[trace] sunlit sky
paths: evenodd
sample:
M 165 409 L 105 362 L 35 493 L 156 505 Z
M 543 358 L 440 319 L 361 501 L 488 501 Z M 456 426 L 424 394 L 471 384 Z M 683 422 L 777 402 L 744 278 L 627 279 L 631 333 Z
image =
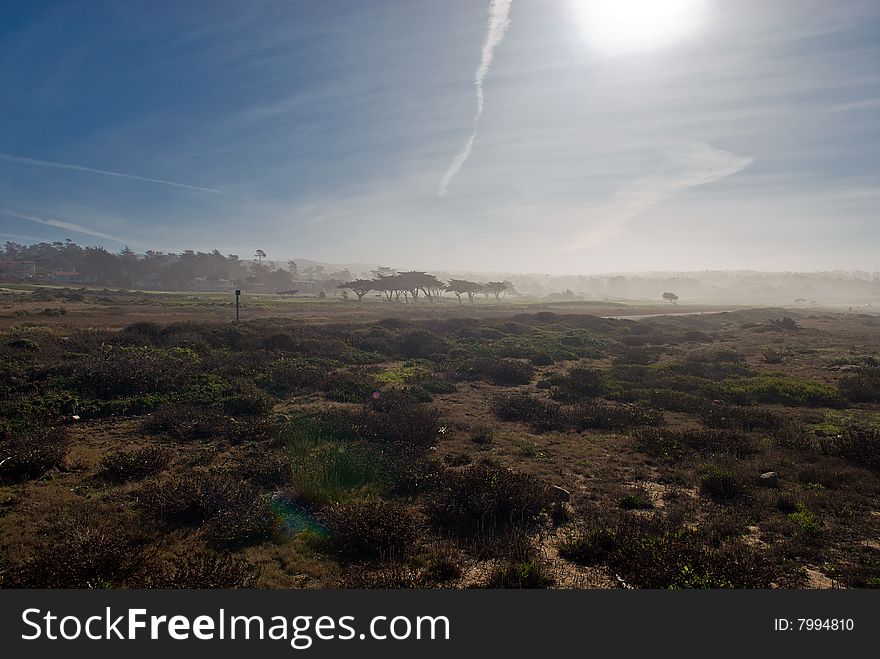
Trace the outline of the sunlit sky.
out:
M 424 269 L 569 273 L 746 268 L 769 270 L 880 269 L 880 2 L 819 0 L 515 0 L 495 3 L 494 24 L 486 2 L 476 0 L 53 2 L 4 0 L 0 8 L 0 242 L 73 241 L 112 248 L 221 250 L 249 257 L 259 247 L 278 260 L 301 257 L 332 262 L 366 262 Z M 483 112 L 477 112 L 477 79 L 482 82 Z

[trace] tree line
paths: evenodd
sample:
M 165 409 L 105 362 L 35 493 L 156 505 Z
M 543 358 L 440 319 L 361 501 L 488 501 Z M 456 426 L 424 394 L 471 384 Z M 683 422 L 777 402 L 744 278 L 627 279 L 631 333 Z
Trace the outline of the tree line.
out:
M 263 250 L 257 250 L 254 261 L 241 260 L 236 254 L 225 255 L 217 250 L 206 252 L 186 250 L 179 253 L 150 250 L 138 255 L 126 245 L 117 254 L 99 246 L 81 246 L 70 240 L 29 245 L 7 242 L 0 251 L 0 261 L 15 262 L 34 262 L 37 279 L 50 278 L 57 272 L 76 273 L 93 282 L 122 288 L 155 287 L 170 290 L 187 290 L 199 279 L 214 283 L 227 282 L 234 285 L 281 289 L 290 288 L 298 280 L 325 282 L 330 290 L 340 282 L 351 279 L 352 273 L 347 270 L 328 272 L 321 266 L 298 267 L 294 261 L 287 261 L 285 268 L 265 260 L 267 255 Z
M 356 279 L 338 284 L 343 291 L 352 291 L 360 302 L 370 292 L 380 293 L 387 301 L 404 302 L 418 302 L 420 297 L 434 303 L 446 292 L 452 292 L 458 299 L 459 303 L 463 302 L 463 295 L 473 302 L 476 295 L 482 294 L 487 298 L 493 296 L 498 301 L 509 293 L 515 293 L 513 285 L 507 281 L 498 281 L 482 283 L 461 279 L 451 279 L 445 282 L 439 279 L 434 275 L 419 271 L 396 272 L 389 268 L 381 268 L 371 273 L 375 276 L 371 279 Z

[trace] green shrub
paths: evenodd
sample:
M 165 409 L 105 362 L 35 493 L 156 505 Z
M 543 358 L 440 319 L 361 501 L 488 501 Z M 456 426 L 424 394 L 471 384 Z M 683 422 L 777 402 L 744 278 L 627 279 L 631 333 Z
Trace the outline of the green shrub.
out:
M 851 402 L 864 403 L 880 403 L 880 367 L 875 366 L 871 367 L 860 367 L 856 372 L 841 379 L 839 383 L 839 390 L 842 396 Z
M 580 534 L 568 536 L 561 541 L 558 547 L 560 557 L 582 565 L 589 566 L 600 564 L 606 561 L 611 552 L 617 548 L 618 536 L 616 529 L 612 527 L 597 525 Z
M 716 466 L 701 478 L 700 483 L 701 492 L 718 502 L 728 502 L 734 500 L 742 494 L 743 490 L 742 482 L 734 473 L 729 470 Z
M 505 589 L 538 589 L 550 587 L 555 581 L 545 562 L 537 558 L 532 558 L 524 560 L 505 560 L 495 567 L 491 573 L 486 584 L 486 588 Z

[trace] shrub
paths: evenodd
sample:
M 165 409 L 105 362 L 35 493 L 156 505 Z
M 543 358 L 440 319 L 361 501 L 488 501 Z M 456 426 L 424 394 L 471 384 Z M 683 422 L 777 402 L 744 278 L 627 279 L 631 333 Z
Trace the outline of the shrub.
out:
M 734 474 L 730 471 L 716 466 L 701 478 L 700 485 L 701 492 L 718 502 L 728 502 L 738 497 L 742 494 L 743 489 L 741 480 Z
M 839 390 L 842 396 L 851 402 L 874 403 L 880 402 L 880 368 L 875 367 L 860 367 L 856 372 L 841 379 L 839 383 Z
M 552 397 L 562 401 L 570 402 L 599 397 L 605 395 L 607 388 L 605 375 L 602 371 L 590 368 L 577 367 L 570 370 L 564 375 L 556 380 L 557 387 Z
M 548 400 L 531 396 L 527 394 L 512 394 L 514 395 L 498 396 L 492 400 L 491 407 L 494 414 L 502 420 L 528 423 L 539 432 L 563 430 L 572 426 L 561 405 Z
M 101 462 L 98 476 L 106 480 L 124 482 L 141 479 L 159 472 L 167 467 L 172 457 L 171 451 L 165 447 L 157 446 L 149 446 L 138 450 L 126 452 L 116 451 L 104 457 Z
M 255 587 L 259 574 L 259 570 L 240 557 L 227 553 L 220 553 L 204 550 L 181 554 L 169 561 L 158 565 L 147 578 L 145 586 L 149 588 L 178 589 L 238 589 Z
M 880 429 L 854 426 L 846 426 L 837 437 L 827 439 L 824 443 L 826 452 L 838 455 L 856 464 L 876 470 L 880 468 Z
M 404 393 L 392 392 L 385 392 L 378 399 L 374 399 L 365 409 L 359 429 L 362 438 L 374 442 L 419 446 L 425 448 L 436 443 L 439 437 L 440 419 L 438 410 Z
M 649 510 L 654 508 L 654 505 L 647 493 L 643 492 L 633 492 L 618 499 L 618 505 L 625 510 Z
M 406 358 L 432 358 L 447 352 L 447 346 L 445 340 L 433 332 L 423 329 L 412 329 L 404 332 L 400 334 L 397 341 L 398 349 L 401 355 Z
M 148 433 L 163 433 L 175 439 L 185 441 L 214 438 L 222 435 L 225 427 L 225 419 L 214 410 L 184 404 L 163 406 L 156 409 L 141 421 L 141 428 Z
M 737 458 L 742 458 L 757 452 L 757 447 L 751 438 L 736 432 L 701 429 L 693 430 L 681 430 L 647 428 L 636 431 L 633 435 L 637 448 L 643 452 L 656 457 L 681 458 L 693 453 L 710 454 L 724 453 Z
M 232 385 L 225 394 L 223 402 L 224 411 L 232 415 L 245 415 L 254 416 L 265 415 L 271 412 L 274 402 L 272 398 L 254 385 L 247 382 L 239 382 Z
M 545 562 L 538 558 L 532 558 L 524 560 L 506 560 L 497 565 L 490 575 L 486 584 L 486 588 L 517 589 L 538 589 L 550 587 L 555 581 Z
M 272 512 L 266 499 L 254 488 L 248 484 L 217 473 L 196 471 L 175 476 L 163 482 L 151 485 L 142 490 L 140 500 L 145 507 L 170 526 L 206 526 L 206 536 L 217 544 L 225 546 L 237 546 L 254 543 L 270 538 L 277 528 L 278 521 Z
M 66 431 L 62 428 L 48 428 L 31 428 L 0 441 L 0 481 L 17 482 L 38 478 L 51 469 L 61 466 L 67 454 L 69 444 Z
M 425 507 L 430 520 L 436 525 L 463 535 L 481 534 L 518 528 L 526 528 L 534 524 L 542 512 L 549 507 L 550 499 L 546 486 L 530 475 L 515 472 L 493 465 L 481 464 L 468 467 L 460 471 L 447 471 L 442 477 L 437 489 Z
M 152 561 L 154 554 L 145 541 L 145 537 L 130 520 L 83 509 L 73 509 L 46 525 L 42 533 L 46 542 L 35 555 L 28 558 L 8 575 L 4 585 L 8 587 L 37 588 L 107 588 L 139 584 L 138 574 Z
M 34 352 L 39 351 L 39 345 L 35 340 L 23 337 L 18 337 L 9 340 L 6 344 L 9 348 Z
M 762 375 L 763 376 L 730 378 L 722 382 L 713 383 L 707 391 L 712 397 L 739 404 L 767 403 L 790 406 L 839 407 L 843 402 L 837 390 L 825 384 L 797 379 L 791 377 Z
M 501 385 L 519 385 L 528 384 L 534 376 L 535 372 L 534 366 L 528 361 L 517 359 L 503 358 L 496 361 L 492 360 L 484 370 L 485 373 L 493 383 Z
M 765 429 L 772 430 L 778 428 L 782 423 L 778 414 L 770 410 L 758 407 L 743 407 L 720 404 L 714 404 L 705 408 L 701 414 L 701 419 L 708 427 L 752 431 L 758 429 Z
M 618 535 L 615 528 L 607 526 L 596 525 L 580 535 L 572 535 L 563 539 L 558 547 L 560 557 L 585 566 L 597 565 L 606 561 L 611 552 L 617 548 L 618 540 Z
M 485 379 L 500 385 L 521 385 L 530 383 L 535 374 L 535 369 L 532 363 L 524 359 L 483 357 L 467 359 L 456 366 L 456 373 L 458 377 L 470 380 Z
M 180 441 L 190 441 L 222 438 L 234 444 L 244 441 L 253 441 L 266 439 L 272 436 L 278 427 L 271 420 L 258 416 L 243 416 L 236 418 L 230 418 L 215 408 L 201 407 L 185 404 L 174 404 L 158 407 L 141 421 L 141 429 L 146 432 L 156 434 L 160 433 Z
M 289 482 L 291 475 L 291 466 L 289 457 L 282 452 L 271 451 L 262 449 L 256 450 L 250 450 L 243 454 L 228 470 L 231 475 L 249 482 L 255 486 L 264 489 L 271 489 L 276 488 Z
M 737 540 L 731 540 L 720 545 L 699 529 L 680 528 L 663 519 L 657 520 L 634 520 L 619 528 L 616 545 L 607 558 L 610 567 L 630 585 L 645 588 L 766 588 L 770 586 L 772 577 L 768 560 L 757 551 Z
M 326 550 L 345 562 L 399 559 L 408 553 L 417 536 L 417 523 L 411 512 L 400 502 L 378 499 L 368 499 L 335 504 L 324 511 L 323 520 L 331 534 L 325 541 Z
M 101 398 L 115 398 L 143 394 L 162 393 L 176 390 L 191 380 L 199 358 L 193 351 L 184 348 L 162 349 L 151 347 L 124 347 L 104 345 L 77 368 L 72 376 L 79 389 Z
M 574 406 L 567 412 L 574 426 L 581 430 L 588 429 L 621 430 L 636 426 L 655 426 L 663 423 L 664 419 L 662 413 L 652 408 L 641 405 L 615 405 L 597 402 L 586 402 Z

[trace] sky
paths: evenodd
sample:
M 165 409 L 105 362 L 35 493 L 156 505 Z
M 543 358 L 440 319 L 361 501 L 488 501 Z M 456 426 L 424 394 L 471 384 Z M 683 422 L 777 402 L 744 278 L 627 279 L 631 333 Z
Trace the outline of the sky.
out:
M 419 269 L 580 274 L 633 271 L 725 269 L 880 271 L 880 3 L 872 0 L 352 0 L 70 1 L 3 0 L 0 8 L 0 242 L 73 241 L 141 251 L 219 250 L 248 258 L 259 248 L 278 261 L 301 257 L 335 263 L 364 262 Z

